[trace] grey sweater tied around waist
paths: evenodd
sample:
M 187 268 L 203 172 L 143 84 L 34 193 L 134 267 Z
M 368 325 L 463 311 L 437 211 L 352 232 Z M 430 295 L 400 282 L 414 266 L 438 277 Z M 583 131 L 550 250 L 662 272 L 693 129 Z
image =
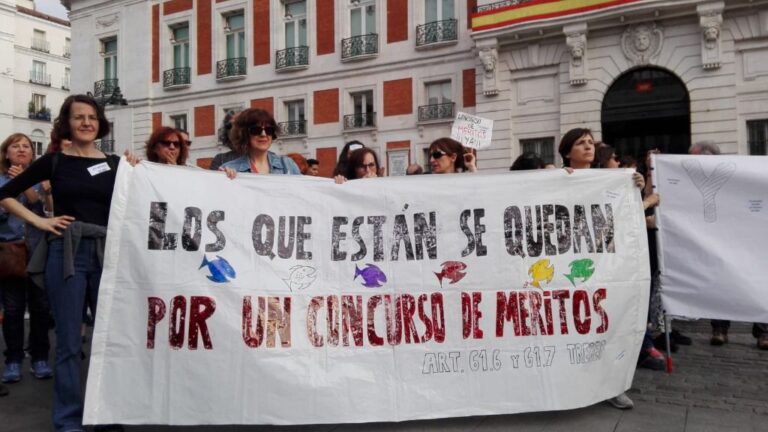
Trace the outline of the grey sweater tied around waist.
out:
M 96 240 L 96 249 L 99 265 L 103 266 L 105 242 L 107 229 L 103 226 L 77 221 L 75 221 L 64 230 L 62 235 L 57 235 L 49 232 L 46 237 L 46 241 L 40 241 L 34 251 L 27 268 L 29 276 L 37 286 L 44 287 L 44 276 L 48 254 L 48 243 L 53 240 L 59 239 L 63 239 L 63 274 L 65 280 L 74 275 L 74 260 L 81 239 L 83 238 Z

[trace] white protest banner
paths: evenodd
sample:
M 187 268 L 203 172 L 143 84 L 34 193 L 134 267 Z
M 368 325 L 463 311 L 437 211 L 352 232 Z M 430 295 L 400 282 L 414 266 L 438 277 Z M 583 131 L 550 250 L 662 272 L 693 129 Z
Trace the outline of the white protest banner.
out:
M 648 255 L 641 201 L 628 171 L 578 170 L 570 175 L 561 170 L 484 175 L 464 174 L 353 180 L 342 185 L 311 177 L 241 175 L 233 181 L 221 173 L 141 162 L 136 168 L 121 164 L 113 200 L 86 395 L 85 423 L 158 424 L 303 424 L 386 421 L 568 409 L 591 405 L 629 389 L 646 323 L 649 284 Z
M 663 303 L 667 314 L 684 317 L 734 320 L 752 322 L 768 322 L 768 277 L 765 248 L 768 243 L 768 157 L 754 156 L 736 156 L 654 155 L 654 183 L 661 198 L 661 203 L 657 210 L 659 260 Z
M 451 129 L 451 138 L 459 142 L 465 147 L 476 149 L 482 149 L 490 146 L 491 142 L 493 127 L 493 120 L 475 116 L 462 112 L 458 112 Z

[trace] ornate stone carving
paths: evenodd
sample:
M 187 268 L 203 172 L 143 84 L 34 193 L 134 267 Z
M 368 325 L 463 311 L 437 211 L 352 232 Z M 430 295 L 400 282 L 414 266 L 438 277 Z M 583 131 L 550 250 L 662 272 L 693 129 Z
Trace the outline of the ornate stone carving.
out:
M 621 45 L 624 55 L 635 65 L 643 65 L 648 64 L 659 55 L 662 47 L 663 39 L 663 31 L 654 23 L 645 23 L 631 26 L 626 29 L 621 38 Z
M 721 26 L 723 22 L 722 13 L 724 6 L 723 1 L 699 5 L 697 8 L 702 36 L 701 45 L 702 67 L 706 70 L 718 69 L 721 65 Z
M 566 41 L 570 54 L 570 62 L 569 66 L 570 82 L 571 85 L 579 85 L 584 84 L 588 81 L 587 71 L 588 73 L 587 58 L 587 41 L 585 32 L 574 32 L 570 33 L 566 33 Z
M 497 69 L 498 55 L 496 47 L 484 47 L 479 50 L 479 56 L 481 60 L 483 68 L 483 92 L 486 96 L 498 94 L 497 81 Z
M 118 13 L 113 14 L 97 18 L 96 21 L 96 28 L 108 28 L 112 26 L 118 22 L 120 18 L 120 16 Z

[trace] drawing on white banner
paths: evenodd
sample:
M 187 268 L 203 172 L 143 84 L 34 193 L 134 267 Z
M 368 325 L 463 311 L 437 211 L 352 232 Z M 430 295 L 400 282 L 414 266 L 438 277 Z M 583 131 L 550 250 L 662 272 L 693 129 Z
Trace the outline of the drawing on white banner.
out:
M 735 163 L 719 163 L 709 176 L 705 175 L 702 166 L 698 160 L 689 159 L 682 161 L 682 165 L 691 180 L 703 196 L 703 214 L 705 222 L 709 223 L 713 223 L 717 221 L 716 194 L 722 187 L 733 175 L 736 169 Z
M 213 282 L 220 283 L 229 282 L 229 279 L 233 279 L 236 277 L 236 273 L 234 269 L 227 260 L 217 254 L 216 259 L 209 261 L 205 255 L 202 262 L 200 265 L 199 270 L 206 266 L 210 274 L 206 277 Z
M 309 266 L 298 265 L 291 267 L 289 277 L 283 280 L 291 291 L 297 291 L 304 290 L 310 286 L 317 278 L 317 270 L 313 267 Z

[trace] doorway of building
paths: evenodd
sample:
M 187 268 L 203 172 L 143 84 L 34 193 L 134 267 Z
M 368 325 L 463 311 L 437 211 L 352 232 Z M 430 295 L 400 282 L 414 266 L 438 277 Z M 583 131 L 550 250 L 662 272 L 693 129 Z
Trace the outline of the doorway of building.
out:
M 690 108 L 688 92 L 683 82 L 675 75 L 661 68 L 645 67 L 629 71 L 620 76 L 611 86 L 604 97 L 602 107 L 602 131 L 603 141 L 613 146 L 619 156 L 629 155 L 635 158 L 642 168 L 646 157 L 648 150 L 657 149 L 664 153 L 686 154 L 690 146 Z

